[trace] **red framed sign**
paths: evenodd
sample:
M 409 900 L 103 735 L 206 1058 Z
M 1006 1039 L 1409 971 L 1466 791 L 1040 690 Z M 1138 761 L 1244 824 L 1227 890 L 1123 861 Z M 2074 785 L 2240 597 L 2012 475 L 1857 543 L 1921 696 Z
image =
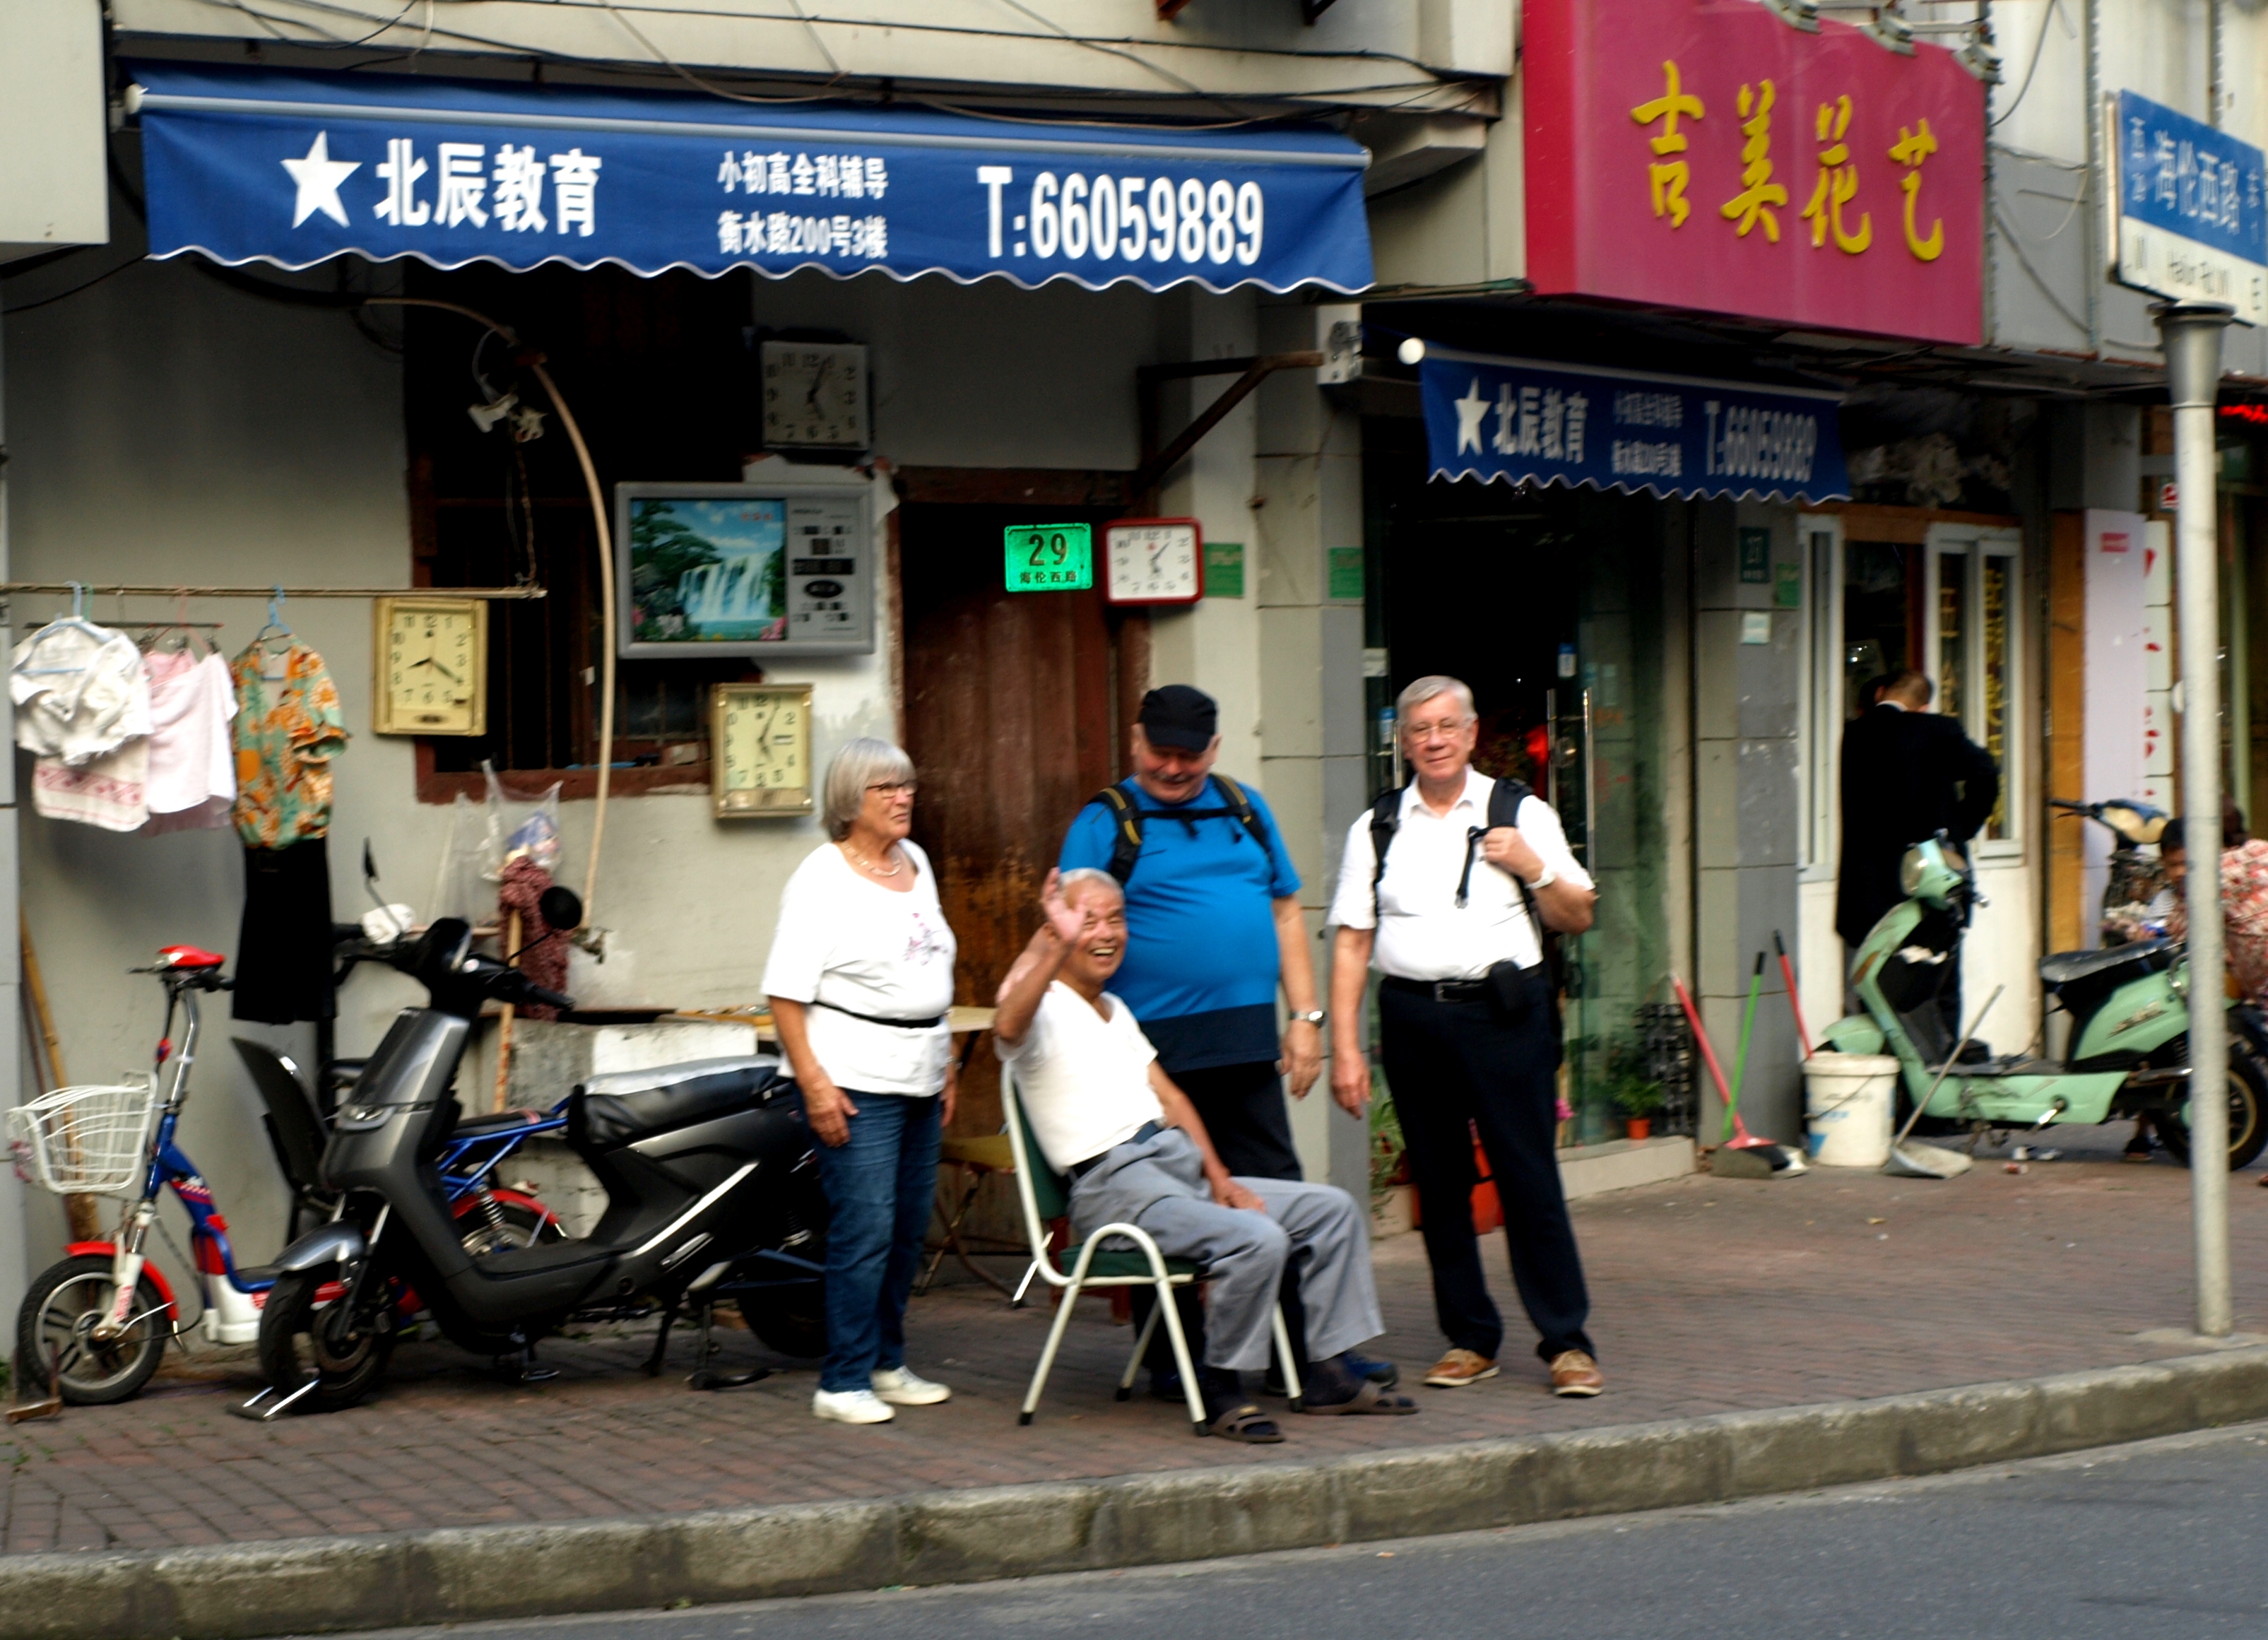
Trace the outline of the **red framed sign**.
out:
M 1114 604 L 1142 606 L 1188 606 L 1204 597 L 1204 546 L 1201 527 L 1195 518 L 1123 518 L 1105 525 L 1104 584 L 1107 600 Z
M 1970 345 L 1982 340 L 1985 88 L 1948 50 L 1922 42 L 1900 52 L 1853 25 L 1822 18 L 1815 33 L 1793 26 L 1756 0 L 1529 0 L 1523 9 L 1528 273 L 1535 290 L 1778 320 L 1801 327 Z

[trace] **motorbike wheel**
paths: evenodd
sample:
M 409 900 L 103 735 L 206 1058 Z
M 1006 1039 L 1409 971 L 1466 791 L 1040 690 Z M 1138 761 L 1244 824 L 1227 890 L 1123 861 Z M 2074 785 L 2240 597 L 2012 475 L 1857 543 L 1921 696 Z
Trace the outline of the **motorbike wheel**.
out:
M 2268 1145 L 2268 1068 L 2242 1047 L 2232 1042 L 2228 1060 L 2228 1091 L 2230 1169 L 2240 1169 L 2256 1159 Z M 2154 1124 L 2169 1155 L 2186 1166 L 2191 1161 L 2186 1107 Z
M 495 1253 L 563 1239 L 567 1234 L 557 1219 L 524 1203 L 500 1200 L 483 1204 L 475 1197 L 467 1197 L 458 1207 L 455 1217 L 463 1247 L 475 1259 Z
M 744 1296 L 738 1301 L 743 1318 L 758 1339 L 776 1352 L 791 1357 L 811 1358 L 826 1355 L 825 1283 L 816 1280 L 808 1283 L 774 1288 Z
M 316 1386 L 294 1403 L 294 1410 L 328 1412 L 352 1407 L 368 1396 L 384 1375 L 395 1342 L 394 1305 L 383 1305 L 359 1324 L 342 1301 L 317 1302 L 318 1290 L 336 1278 L 331 1269 L 291 1273 L 279 1277 L 263 1308 L 258 1338 L 259 1362 L 269 1386 L 283 1396 L 291 1396 L 313 1380 Z
M 51 1265 L 33 1284 L 19 1308 L 15 1365 L 26 1389 L 43 1395 L 50 1392 L 49 1363 L 55 1366 L 53 1389 L 67 1405 L 112 1405 L 136 1395 L 159 1366 L 173 1327 L 159 1291 L 146 1274 L 137 1281 L 132 1318 L 118 1340 L 97 1342 L 92 1328 L 109 1312 L 115 1291 L 112 1259 L 107 1254 L 81 1254 Z

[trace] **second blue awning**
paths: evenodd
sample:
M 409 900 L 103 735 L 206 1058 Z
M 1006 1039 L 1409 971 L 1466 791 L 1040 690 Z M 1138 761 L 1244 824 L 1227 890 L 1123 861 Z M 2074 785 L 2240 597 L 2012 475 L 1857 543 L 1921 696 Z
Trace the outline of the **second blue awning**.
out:
M 297 269 L 347 254 L 378 261 L 411 256 L 446 268 L 482 261 L 516 268 L 612 262 L 647 276 L 676 267 L 713 276 L 742 266 L 774 277 L 813 267 L 840 276 L 863 272 L 1106 286 L 1364 290 L 1373 273 L 1361 185 L 1366 151 L 1322 128 L 1211 129 L 996 120 L 908 107 L 810 103 L 755 107 L 693 95 L 136 63 L 129 107 L 142 128 L 152 256 L 197 252 L 230 265 L 259 261 Z
M 1770 387 L 1465 353 L 1428 344 L 1419 369 L 1431 477 L 1565 483 L 1669 496 L 1727 496 L 1813 502 L 1849 497 L 1849 482 L 1839 435 L 1839 394 L 1826 391 Z

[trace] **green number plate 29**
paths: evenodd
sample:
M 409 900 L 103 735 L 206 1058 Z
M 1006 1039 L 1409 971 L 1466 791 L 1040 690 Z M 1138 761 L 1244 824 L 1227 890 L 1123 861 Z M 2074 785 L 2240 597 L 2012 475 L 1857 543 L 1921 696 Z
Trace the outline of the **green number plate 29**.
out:
M 1087 590 L 1094 585 L 1092 528 L 1087 523 L 1012 526 L 1005 530 L 1005 588 L 1011 592 Z

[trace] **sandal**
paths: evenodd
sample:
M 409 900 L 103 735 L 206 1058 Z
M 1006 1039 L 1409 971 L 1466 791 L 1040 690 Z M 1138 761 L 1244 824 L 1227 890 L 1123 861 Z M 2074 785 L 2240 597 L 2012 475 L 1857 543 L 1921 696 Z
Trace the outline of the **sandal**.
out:
M 1229 1408 L 1200 1428 L 1199 1434 L 1217 1437 L 1247 1444 L 1280 1444 L 1285 1438 L 1272 1419 L 1255 1405 L 1244 1404 Z
M 1418 1406 L 1410 1397 L 1386 1392 L 1375 1381 L 1365 1379 L 1353 1395 L 1343 1401 L 1320 1404 L 1310 1396 L 1304 1398 L 1299 1408 L 1301 1412 L 1319 1416 L 1372 1415 L 1376 1416 L 1405 1416 L 1418 1412 Z

